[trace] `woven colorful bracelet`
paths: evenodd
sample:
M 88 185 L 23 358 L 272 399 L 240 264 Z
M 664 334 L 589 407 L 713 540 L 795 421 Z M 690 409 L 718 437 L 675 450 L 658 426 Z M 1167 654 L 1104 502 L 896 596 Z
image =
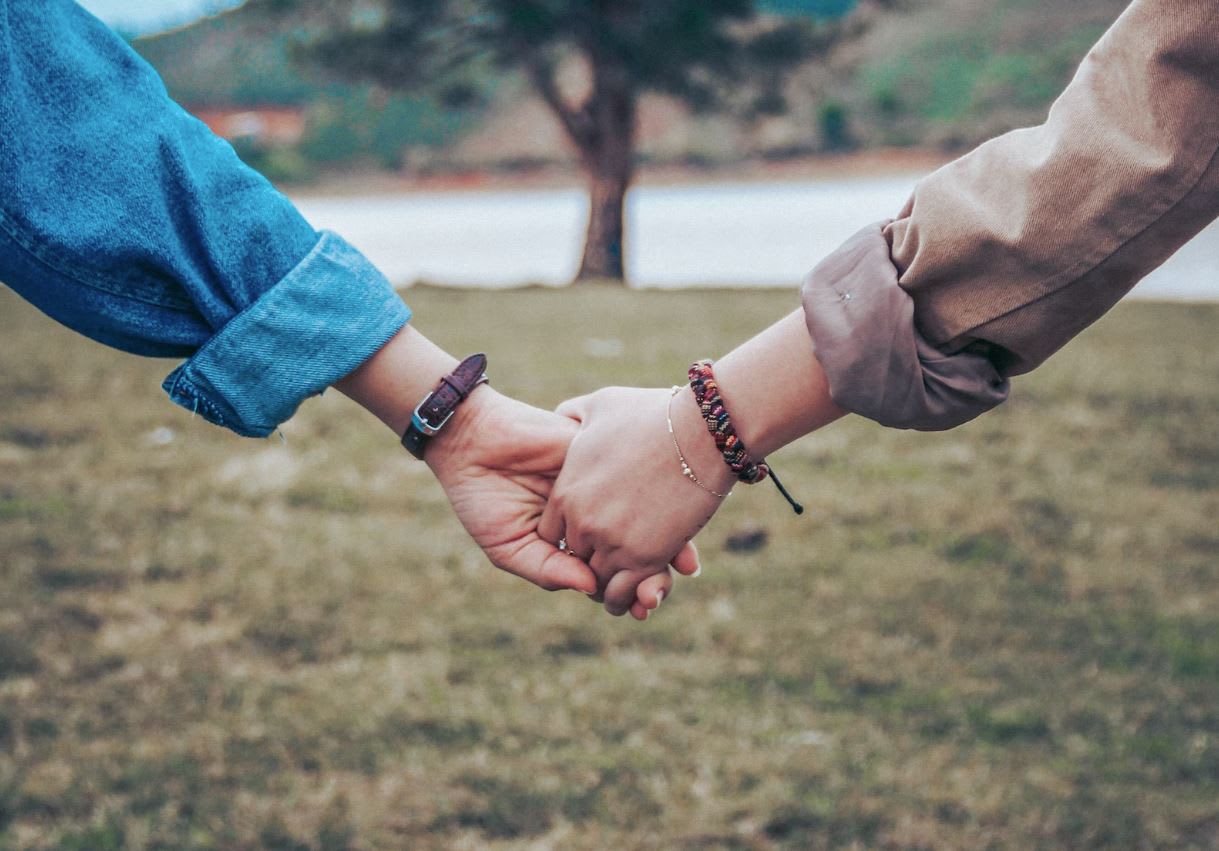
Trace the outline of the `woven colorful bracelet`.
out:
M 804 509 L 785 489 L 778 477 L 765 461 L 756 461 L 751 458 L 747 448 L 735 430 L 714 376 L 712 360 L 701 360 L 694 363 L 688 371 L 690 385 L 708 429 L 728 466 L 742 483 L 755 484 L 771 477 L 779 491 L 792 507 L 796 514 L 802 514 Z

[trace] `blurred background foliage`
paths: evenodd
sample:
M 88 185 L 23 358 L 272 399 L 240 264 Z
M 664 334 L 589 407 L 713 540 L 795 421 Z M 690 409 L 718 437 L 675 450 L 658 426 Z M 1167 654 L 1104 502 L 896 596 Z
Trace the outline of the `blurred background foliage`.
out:
M 588 182 L 590 213 L 584 252 L 575 280 L 624 281 L 626 276 L 625 203 L 640 161 L 639 139 L 670 134 L 685 119 L 725 113 L 748 125 L 789 112 L 789 76 L 807 65 L 824 63 L 837 48 L 858 39 L 883 11 L 898 5 L 894 0 L 871 0 L 828 14 L 776 13 L 751 0 L 674 0 L 661 4 L 631 0 L 379 0 L 252 0 L 243 7 L 250 22 L 273 34 L 291 29 L 286 53 L 291 61 L 341 82 L 373 86 L 385 98 L 426 95 L 445 109 L 471 109 L 489 101 L 487 81 L 518 77 L 526 82 L 530 95 L 510 99 L 507 115 L 518 119 L 520 102 L 532 96 L 550 115 L 512 130 L 481 121 L 478 134 L 496 139 L 479 169 L 513 160 L 512 147 L 498 144 L 516 136 L 516 161 L 545 162 L 568 149 Z M 277 122 L 276 142 L 298 146 L 299 117 L 277 109 L 212 115 L 209 124 L 224 122 L 229 129 L 266 142 Z M 326 137 L 325 150 L 351 159 L 360 155 L 358 136 L 339 123 Z M 535 136 L 538 125 L 561 127 L 560 151 Z M 850 139 L 843 122 L 827 124 L 839 146 Z M 644 115 L 647 99 L 664 108 Z
M 911 0 L 879 15 L 867 32 L 787 75 L 781 115 L 700 114 L 675 100 L 652 94 L 642 104 L 639 161 L 646 163 L 729 167 L 740 162 L 884 147 L 927 147 L 955 152 L 1012 128 L 1038 123 L 1092 44 L 1125 7 L 1125 0 L 1077 0 L 1069 5 L 1037 0 Z M 521 74 L 485 64 L 466 67 L 457 87 L 450 78 L 441 90 L 422 85 L 408 94 L 380 90 L 377 86 L 337 82 L 294 60 L 292 48 L 303 22 L 263 14 L 258 4 L 247 5 L 168 33 L 137 39 L 133 44 L 162 74 L 174 98 L 192 108 L 289 105 L 305 111 L 307 132 L 289 151 L 247 144 L 241 152 L 277 180 L 304 180 L 324 168 L 370 167 L 419 173 L 573 165 L 575 156 L 557 128 L 547 133 L 549 119 Z M 759 10 L 771 16 L 808 16 L 831 22 L 857 9 L 858 0 L 760 0 Z

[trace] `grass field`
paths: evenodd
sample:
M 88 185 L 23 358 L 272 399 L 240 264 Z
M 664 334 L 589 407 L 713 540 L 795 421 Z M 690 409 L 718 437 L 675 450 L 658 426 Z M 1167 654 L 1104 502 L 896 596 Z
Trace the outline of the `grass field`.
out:
M 796 519 L 769 486 L 737 495 L 701 538 L 707 568 L 645 625 L 611 619 L 579 595 L 546 595 L 489 568 L 461 533 L 436 485 L 366 416 L 334 394 L 307 404 L 278 440 L 242 441 L 171 406 L 157 388 L 172 364 L 127 358 L 75 337 L 0 290 L 0 847 L 15 849 L 425 849 L 1216 848 L 1219 840 L 1219 307 L 1124 305 L 1016 389 L 1009 405 L 956 432 L 924 437 L 847 420 L 775 456 L 786 482 L 811 510 Z M 462 292 L 419 289 L 408 294 L 422 329 L 456 352 L 487 349 L 499 388 L 546 406 L 607 382 L 670 386 L 693 357 L 721 353 L 795 305 L 795 293 Z M 726 537 L 752 525 L 770 532 L 768 547 L 742 556 L 724 551 Z

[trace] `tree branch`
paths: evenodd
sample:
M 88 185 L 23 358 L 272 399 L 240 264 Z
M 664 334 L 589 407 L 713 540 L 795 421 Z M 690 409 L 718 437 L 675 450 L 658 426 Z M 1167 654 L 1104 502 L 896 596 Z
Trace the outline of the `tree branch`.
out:
M 525 69 L 532 84 L 539 95 L 559 120 L 572 142 L 583 152 L 594 142 L 595 130 L 586 109 L 574 107 L 563 97 L 554 78 L 552 67 L 540 58 L 530 55 L 524 62 Z

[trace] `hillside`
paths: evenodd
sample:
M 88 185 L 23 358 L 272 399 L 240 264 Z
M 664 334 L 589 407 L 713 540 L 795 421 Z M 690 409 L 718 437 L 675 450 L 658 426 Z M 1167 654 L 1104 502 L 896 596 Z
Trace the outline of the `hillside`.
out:
M 303 104 L 324 94 L 324 87 L 302 78 L 299 70 L 288 60 L 288 34 L 270 31 L 256 25 L 241 9 L 203 19 L 187 27 L 133 41 L 134 48 L 159 71 L 172 95 L 185 104 Z
M 317 167 L 368 162 L 390 169 L 401 168 L 405 151 L 439 149 L 475 132 L 499 81 L 482 81 L 483 100 L 463 109 L 447 107 L 427 92 L 387 96 L 368 87 L 337 83 L 300 67 L 290 59 L 291 33 L 268 28 L 262 20 L 238 8 L 173 31 L 132 41 L 133 47 L 159 71 L 173 97 L 188 107 L 282 105 L 302 106 L 307 112 L 309 130 L 298 151 L 265 151 L 238 146 L 244 158 L 279 180 L 303 179 Z
M 792 110 L 785 116 L 750 122 L 731 116 L 691 116 L 682 105 L 662 98 L 648 98 L 642 107 L 641 154 L 646 161 L 726 165 L 745 159 L 789 157 L 850 148 L 901 147 L 964 148 L 1005 130 L 1038 122 L 1070 78 L 1087 49 L 1126 6 L 1125 0 L 1075 0 L 1071 5 L 1042 0 L 929 0 L 883 17 L 863 38 L 793 76 L 787 89 Z M 387 166 L 431 170 L 514 167 L 571 161 L 562 133 L 523 82 L 511 75 L 476 80 L 481 96 L 462 110 L 445 106 L 426 92 L 388 98 L 370 90 L 304 77 L 290 60 L 287 34 L 266 29 L 239 9 L 173 32 L 135 42 L 136 48 L 161 72 L 175 97 L 188 104 L 298 104 L 307 108 L 311 130 L 298 153 L 303 163 L 327 165 L 363 160 Z M 763 6 L 772 13 L 832 16 L 851 9 L 856 0 L 764 0 Z
M 1071 4 L 1040 0 L 929 0 L 915 11 L 885 18 L 857 47 L 836 57 L 836 78 L 827 87 L 828 95 L 841 100 L 858 120 L 859 142 L 868 145 L 930 145 L 950 148 L 971 145 L 1012 128 L 1042 121 L 1052 101 L 1064 88 L 1087 51 L 1128 5 L 1128 0 L 1072 0 Z

